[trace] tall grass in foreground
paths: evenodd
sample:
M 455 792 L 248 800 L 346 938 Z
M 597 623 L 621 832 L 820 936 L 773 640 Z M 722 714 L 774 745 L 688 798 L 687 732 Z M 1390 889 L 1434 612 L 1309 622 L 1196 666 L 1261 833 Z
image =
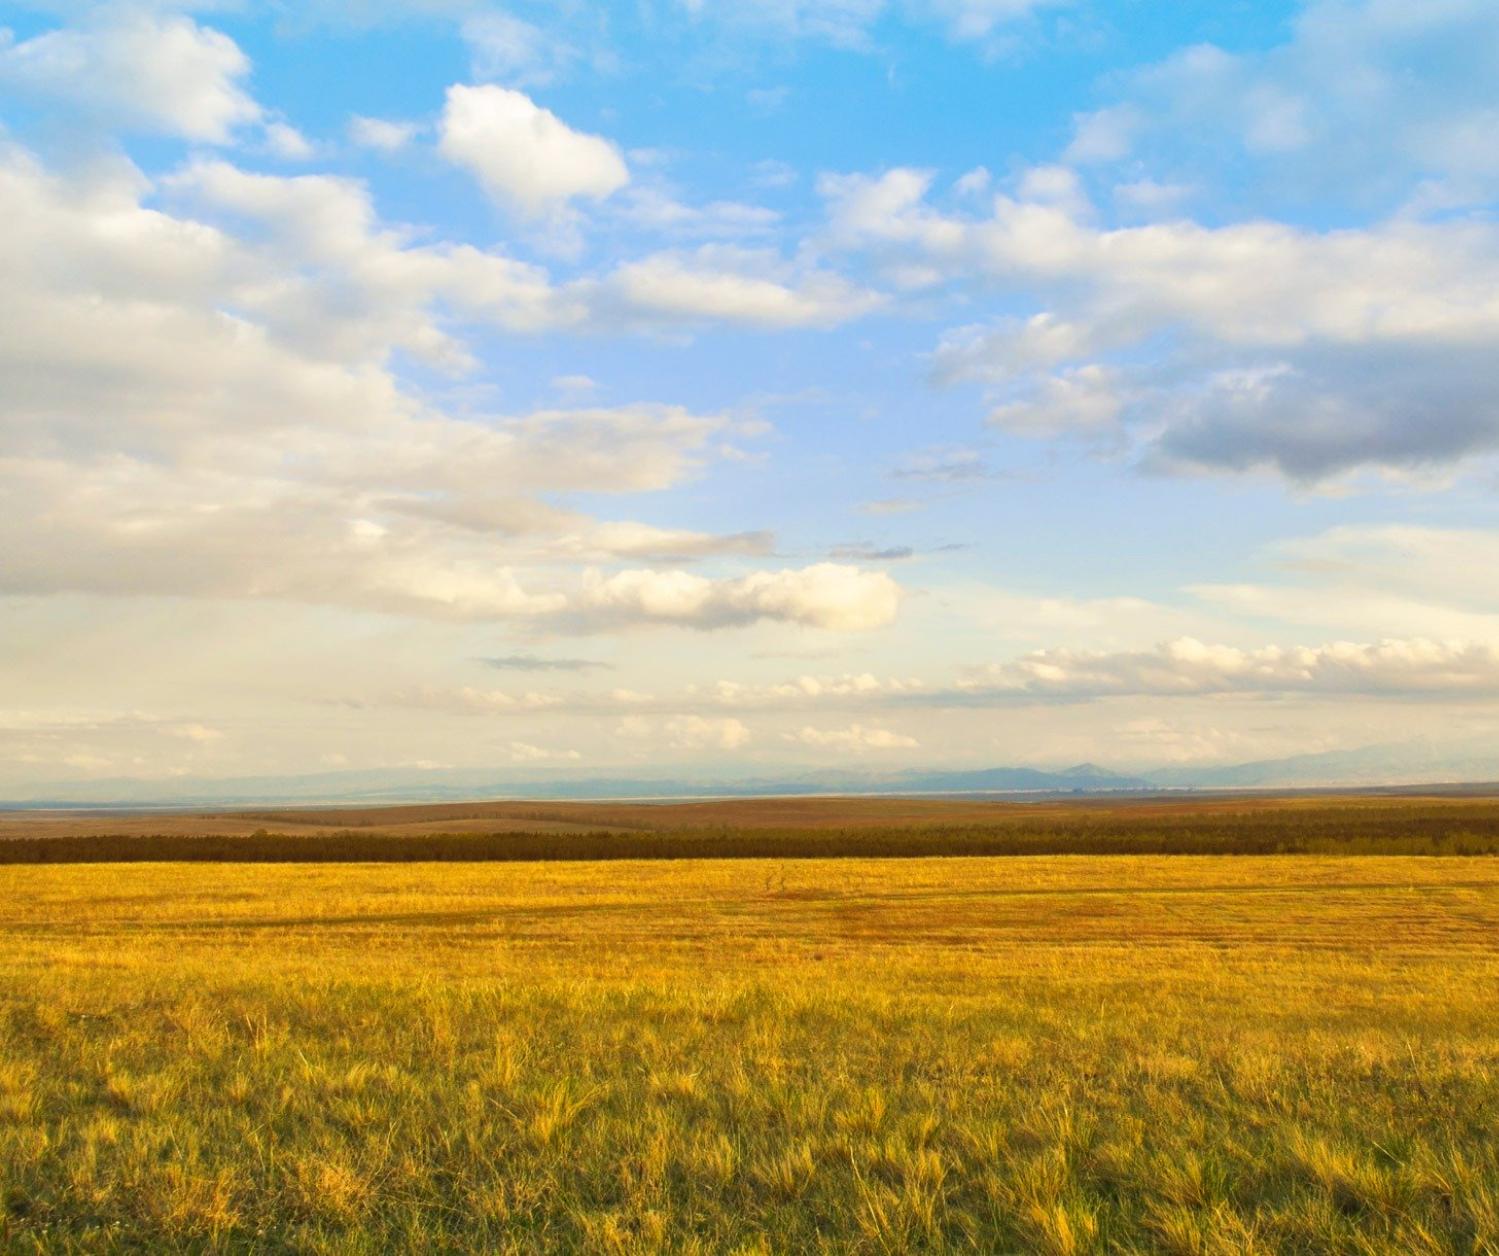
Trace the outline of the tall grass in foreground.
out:
M 1499 1252 L 1499 865 L 1484 859 L 1076 859 L 556 865 L 10 868 L 0 874 L 0 1240 L 8 1250 L 913 1252 Z

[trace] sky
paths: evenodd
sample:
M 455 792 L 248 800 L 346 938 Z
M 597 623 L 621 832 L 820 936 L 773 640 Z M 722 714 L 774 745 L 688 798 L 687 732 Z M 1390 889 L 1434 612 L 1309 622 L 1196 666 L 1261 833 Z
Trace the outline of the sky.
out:
M 1499 749 L 1499 4 L 1476 0 L 648 0 L 495 4 L 457 0 L 92 4 L 0 4 L 0 794 L 58 781 L 480 768 L 512 780 L 559 774 L 738 776 L 808 770 L 1098 763 L 1121 770 L 1254 760 L 1411 739 Z

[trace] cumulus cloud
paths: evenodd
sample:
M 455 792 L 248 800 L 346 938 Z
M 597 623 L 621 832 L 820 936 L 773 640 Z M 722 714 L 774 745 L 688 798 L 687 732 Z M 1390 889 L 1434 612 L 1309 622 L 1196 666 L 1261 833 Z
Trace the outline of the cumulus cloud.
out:
M 1110 428 L 1118 422 L 1124 410 L 1125 401 L 1113 370 L 1098 364 L 1088 364 L 1036 380 L 1028 397 L 996 404 L 987 417 L 990 423 L 1005 430 L 1031 436 L 1054 436 L 1066 434 L 1086 434 Z
M 1171 420 L 1146 459 L 1160 469 L 1247 471 L 1268 466 L 1297 481 L 1313 482 L 1360 467 L 1412 470 L 1446 465 L 1499 448 L 1499 395 L 1491 368 L 1491 347 L 1427 346 L 1394 347 L 1381 354 L 1345 347 L 1291 353 L 1261 365 L 1225 368 L 1168 390 L 1149 390 L 1147 403 Z
M 491 199 L 525 218 L 537 218 L 580 198 L 599 200 L 627 185 L 630 173 L 616 146 L 604 138 L 574 130 L 520 91 L 492 85 L 449 87 L 440 126 L 440 150 L 447 159 L 473 173 Z
M 1170 696 L 1314 693 L 1339 695 L 1489 697 L 1499 692 L 1499 650 L 1482 643 L 1438 641 L 1419 638 L 1373 642 L 1338 642 L 1312 647 L 1265 646 L 1254 650 L 1206 643 L 1183 637 L 1147 651 L 1105 652 L 1044 650 L 976 671 L 956 691 L 978 700 L 1086 700 L 1117 696 Z
M 629 570 L 606 576 L 595 572 L 586 579 L 578 607 L 587 623 L 645 623 L 676 624 L 697 628 L 727 627 L 767 619 L 834 631 L 861 631 L 881 627 L 894 619 L 900 600 L 899 586 L 885 573 L 839 564 L 823 563 L 804 568 L 755 572 L 742 577 L 714 580 L 685 571 Z
M 885 265 L 917 265 L 947 283 L 974 279 L 1051 305 L 1029 317 L 948 332 L 933 358 L 938 382 L 979 381 L 990 391 L 996 425 L 1046 436 L 1125 425 L 1143 434 L 1145 461 L 1164 469 L 1274 470 L 1296 480 L 1316 481 L 1361 468 L 1400 469 L 1446 464 L 1499 447 L 1499 388 L 1487 366 L 1499 329 L 1499 230 L 1490 222 L 1391 220 L 1372 227 L 1317 231 L 1264 220 L 1211 227 L 1187 221 L 1105 228 L 1064 201 L 999 195 L 988 217 L 942 213 L 925 202 L 931 179 L 922 171 L 894 170 L 877 177 L 844 176 L 822 183 L 830 208 L 830 238 L 841 247 L 868 250 Z M 1158 347 L 1145 361 L 1130 351 Z
M 680 558 L 760 549 L 759 536 L 729 538 L 589 519 L 546 498 L 558 492 L 650 493 L 690 476 L 734 424 L 667 406 L 600 407 L 452 418 L 406 394 L 384 361 L 396 345 L 444 362 L 461 357 L 428 306 L 439 290 L 454 304 L 533 280 L 499 257 L 409 246 L 398 234 L 377 226 L 362 188 L 341 179 L 252 177 L 220 163 L 188 167 L 172 190 L 254 230 L 253 244 L 206 222 L 142 207 L 143 180 L 125 165 L 71 181 L 51 176 L 21 151 L 0 153 L 0 188 L 9 216 L 0 251 L 8 281 L 0 292 L 0 472 L 6 496 L 4 586 L 11 591 L 82 590 L 287 598 L 471 616 L 540 615 L 564 608 L 564 594 L 527 588 L 515 564 L 591 554 Z M 39 526 L 49 530 L 45 550 L 28 542 Z
M 49 31 L 17 43 L 0 37 L 0 85 L 22 95 L 68 108 L 104 125 L 216 143 L 228 143 L 237 129 L 260 120 L 263 112 L 242 85 L 250 70 L 250 61 L 231 38 L 184 16 L 152 12 L 148 9 L 99 6 L 76 26 Z

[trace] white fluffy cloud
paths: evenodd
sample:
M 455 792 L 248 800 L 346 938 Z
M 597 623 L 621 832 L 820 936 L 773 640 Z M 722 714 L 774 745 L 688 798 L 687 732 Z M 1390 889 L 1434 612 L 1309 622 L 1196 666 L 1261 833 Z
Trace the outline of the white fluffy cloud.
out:
M 599 200 L 627 185 L 630 173 L 616 146 L 604 138 L 574 130 L 520 91 L 492 85 L 449 87 L 440 126 L 440 149 L 445 157 L 473 173 L 492 199 L 522 216 L 535 219 L 580 198 Z
M 1487 644 L 1410 639 L 1366 643 L 1337 642 L 1315 647 L 1268 647 L 1244 649 L 1181 638 L 1148 651 L 1114 653 L 1065 650 L 1038 651 L 1014 661 L 978 670 L 958 690 L 977 700 L 1082 700 L 1116 696 L 1319 693 L 1345 695 L 1491 697 L 1499 692 L 1499 650 Z
M 881 627 L 894 619 L 900 600 L 900 588 L 887 574 L 839 564 L 823 563 L 800 569 L 755 572 L 745 576 L 716 581 L 690 572 L 645 569 L 619 572 L 609 576 L 593 573 L 586 581 L 579 607 L 587 622 L 676 624 L 699 628 L 723 627 L 766 619 L 837 631 L 860 631 Z
M 451 245 L 419 246 L 378 222 L 360 185 L 324 175 L 274 179 L 215 162 L 187 166 L 167 188 L 199 217 L 144 207 L 149 184 L 124 163 L 63 180 L 14 147 L 0 152 L 0 196 L 9 211 L 0 256 L 7 279 L 0 302 L 0 483 L 8 508 L 0 517 L 1 583 L 7 592 L 91 592 L 280 599 L 468 619 L 517 618 L 541 624 L 677 623 L 704 627 L 771 619 L 838 629 L 874 626 L 893 614 L 897 590 L 887 577 L 850 568 L 812 568 L 717 578 L 654 569 L 597 576 L 581 587 L 570 571 L 580 561 L 676 561 L 764 553 L 771 539 L 760 532 L 727 535 L 592 518 L 557 501 L 557 495 L 660 492 L 693 475 L 736 424 L 671 406 L 641 405 L 449 416 L 406 390 L 387 362 L 398 346 L 450 368 L 467 360 L 437 306 L 467 309 L 522 328 L 561 301 L 543 273 L 501 257 Z
M 0 87 L 68 108 L 106 125 L 218 143 L 229 141 L 237 128 L 260 120 L 263 112 L 242 85 L 250 70 L 249 60 L 230 37 L 183 16 L 157 13 L 147 9 L 100 6 L 78 25 L 50 31 L 16 43 L 0 30 Z

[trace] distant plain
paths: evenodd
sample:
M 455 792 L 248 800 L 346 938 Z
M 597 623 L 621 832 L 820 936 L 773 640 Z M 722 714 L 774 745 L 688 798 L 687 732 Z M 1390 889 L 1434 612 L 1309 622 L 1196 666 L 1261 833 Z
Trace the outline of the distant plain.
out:
M 718 857 L 831 857 L 1096 853 L 1189 854 L 1479 854 L 1499 852 L 1499 797 L 1456 792 L 1443 794 L 1149 795 L 1003 801 L 966 799 L 793 797 L 666 802 L 476 802 L 363 807 L 304 807 L 201 811 L 0 811 L 0 862 L 164 860 L 519 860 Z

